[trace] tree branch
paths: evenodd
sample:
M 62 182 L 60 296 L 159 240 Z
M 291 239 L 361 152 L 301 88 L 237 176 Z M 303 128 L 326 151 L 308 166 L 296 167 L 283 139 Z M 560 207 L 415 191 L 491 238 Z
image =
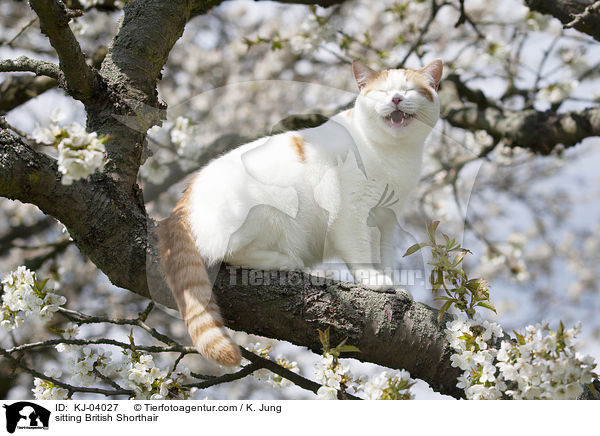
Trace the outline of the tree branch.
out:
M 582 13 L 576 14 L 574 15 L 574 19 L 570 22 L 564 25 L 565 28 L 571 28 L 592 18 L 596 13 L 600 12 L 600 1 L 596 1 L 596 2 L 586 7 Z
M 51 0 L 30 0 L 30 5 L 39 17 L 41 30 L 49 39 L 50 43 L 57 53 L 59 59 L 60 67 L 64 74 L 69 92 L 75 98 L 85 103 L 90 100 L 97 91 L 98 83 L 96 75 L 88 65 L 79 45 L 68 24 L 72 16 L 61 1 Z
M 52 63 L 28 58 L 24 56 L 20 56 L 19 58 L 12 60 L 11 59 L 5 60 L 0 60 L 0 72 L 24 72 L 22 71 L 32 72 L 38 75 L 43 75 L 54 79 L 60 82 L 64 81 L 63 75 L 59 67 Z
M 0 112 L 7 112 L 57 86 L 59 81 L 48 77 L 39 77 L 28 75 L 17 75 L 9 77 L 0 84 Z
M 408 370 L 412 376 L 426 380 L 436 391 L 458 397 L 465 394 L 455 386 L 459 371 L 450 365 L 451 348 L 444 333 L 444 325 L 450 318 L 447 314 L 438 326 L 437 319 L 437 310 L 412 300 L 403 293 L 379 293 L 355 284 L 320 280 L 298 272 L 273 272 L 250 271 L 234 267 L 222 267 L 212 288 L 228 326 L 234 329 L 283 340 L 307 347 L 319 355 L 322 348 L 317 330 L 330 328 L 331 343 L 335 344 L 344 340 L 360 349 L 360 353 L 356 353 L 351 357 L 392 368 Z M 253 272 L 258 280 L 249 280 Z
M 440 94 L 442 109 L 442 117 L 453 126 L 470 130 L 484 130 L 496 140 L 501 142 L 510 147 L 519 147 L 528 149 L 535 153 L 545 155 L 551 153 L 557 145 L 561 144 L 566 148 L 573 146 L 580 142 L 587 137 L 600 136 L 600 108 L 596 107 L 582 110 L 560 113 L 552 111 L 540 112 L 532 109 L 515 112 L 502 109 L 493 102 L 488 100 L 481 92 L 471 90 L 454 74 L 445 79 Z
M 100 71 L 107 88 L 101 100 L 87 102 L 89 129 L 112 137 L 107 144 L 108 174 L 97 174 L 68 186 L 61 185 L 55 160 L 36 151 L 5 130 L 0 129 L 0 195 L 34 204 L 63 223 L 78 246 L 115 284 L 171 307 L 176 307 L 162 276 L 156 245 L 155 223 L 148 219 L 135 183 L 145 132 L 161 115 L 163 109 L 157 99 L 156 81 L 173 45 L 181 35 L 186 22 L 195 12 L 218 5 L 220 1 L 200 2 L 149 0 L 128 2 L 120 31 L 113 41 Z M 333 343 L 346 339 L 362 351 L 354 357 L 392 368 L 404 368 L 440 392 L 459 397 L 463 393 L 455 386 L 459 371 L 448 362 L 451 351 L 443 330 L 446 318 L 438 325 L 437 310 L 408 299 L 402 294 L 377 293 L 356 285 L 332 282 L 315 284 L 306 279 L 290 282 L 288 272 L 265 273 L 274 280 L 264 285 L 249 284 L 242 271 L 223 268 L 215 280 L 214 291 L 230 328 L 284 340 L 321 352 L 317 330 L 329 327 Z M 503 111 L 486 100 L 474 102 L 476 94 L 459 89 L 457 82 L 449 80 L 442 92 L 444 117 L 453 125 L 473 129 L 484 129 L 512 146 L 524 146 L 545 154 L 558 143 L 572 145 L 585 137 L 600 134 L 600 117 L 597 109 L 561 114 L 526 111 L 515 113 Z M 77 86 L 76 95 L 84 96 L 96 86 L 87 80 L 93 72 L 87 67 L 82 53 L 68 26 L 68 16 L 63 8 L 55 12 L 58 3 L 45 0 L 31 0 L 46 33 L 57 50 L 69 87 Z M 131 115 L 143 113 L 137 129 L 119 122 L 115 115 Z M 124 178 L 112 177 L 112 172 L 125 174 Z M 333 2 L 309 2 L 324 5 Z M 175 345 L 171 351 L 182 351 Z
M 122 390 L 122 391 L 99 388 L 83 387 L 76 387 L 61 381 L 55 378 L 47 376 L 34 369 L 27 366 L 21 360 L 16 358 L 2 348 L 0 348 L 0 354 L 5 358 L 20 368 L 34 377 L 48 381 L 59 387 L 66 389 L 70 396 L 75 392 L 93 393 L 102 394 L 107 396 L 120 395 L 135 396 L 134 392 L 130 390 Z
M 29 225 L 24 224 L 13 227 L 6 233 L 0 236 L 0 255 L 4 254 L 7 251 L 13 246 L 13 242 L 15 239 L 28 238 L 38 233 L 47 229 L 51 226 L 52 219 L 48 217 L 45 217 L 34 223 Z
M 591 0 L 525 0 L 525 4 L 532 10 L 538 12 L 551 15 L 558 19 L 567 27 L 573 27 L 578 30 L 591 36 L 596 40 L 600 42 L 600 2 Z
M 4 129 L 0 129 L 0 196 L 36 205 L 45 213 L 54 217 L 66 226 L 71 236 L 81 251 L 102 270 L 106 271 L 115 285 L 130 289 L 136 289 L 138 293 L 148 296 L 145 274 L 146 260 L 146 216 L 143 206 L 133 198 L 129 186 L 124 187 L 116 183 L 112 178 L 97 173 L 86 180 L 75 181 L 71 186 L 62 185 L 56 162 L 53 158 L 34 150 L 19 138 Z
M 53 88 L 60 86 L 65 90 L 64 76 L 57 65 L 56 67 L 60 73 L 59 81 L 48 77 L 38 77 L 27 75 L 11 75 L 0 84 L 0 112 L 7 112 Z M 91 57 L 93 68 L 99 68 L 107 52 L 107 48 L 103 46 L 95 50 Z M 42 61 L 32 61 L 36 63 Z
M 274 373 L 277 374 L 298 386 L 306 390 L 312 391 L 315 395 L 321 386 L 321 385 L 303 377 L 296 373 L 282 366 L 271 360 L 266 359 L 251 352 L 240 346 L 240 350 L 243 357 L 251 362 L 269 370 Z M 338 391 L 338 399 L 348 399 L 359 400 L 359 398 L 346 392 Z
M 174 44 L 182 34 L 185 26 L 190 17 L 191 2 L 176 0 L 165 2 L 161 0 L 132 1 L 124 7 L 124 16 L 118 33 L 113 40 L 109 47 L 108 53 L 101 67 L 101 74 L 109 84 L 123 92 L 125 99 L 136 99 L 135 104 L 144 103 L 153 107 L 158 107 L 156 84 L 162 69 Z

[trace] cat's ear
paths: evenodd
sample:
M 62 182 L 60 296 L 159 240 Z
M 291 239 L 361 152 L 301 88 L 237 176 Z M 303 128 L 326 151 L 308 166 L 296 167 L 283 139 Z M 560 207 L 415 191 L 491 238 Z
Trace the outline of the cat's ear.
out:
M 443 64 L 441 59 L 435 59 L 420 70 L 425 76 L 428 80 L 428 84 L 437 91 L 442 75 L 443 68 Z
M 353 60 L 352 67 L 355 79 L 358 85 L 359 90 L 362 90 L 367 84 L 370 79 L 378 74 L 378 72 L 370 68 L 366 65 L 358 60 Z

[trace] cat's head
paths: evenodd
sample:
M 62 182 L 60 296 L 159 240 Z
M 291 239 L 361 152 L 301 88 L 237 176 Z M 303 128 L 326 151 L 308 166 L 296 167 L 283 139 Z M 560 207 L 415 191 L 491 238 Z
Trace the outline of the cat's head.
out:
M 440 108 L 437 90 L 442 74 L 442 60 L 436 59 L 424 67 L 417 70 L 403 69 L 390 69 L 377 72 L 359 61 L 353 61 L 353 72 L 360 91 L 355 106 L 356 111 L 361 123 L 367 123 L 366 131 L 370 134 L 379 134 L 396 138 L 417 137 L 424 140 L 428 133 L 438 120 Z

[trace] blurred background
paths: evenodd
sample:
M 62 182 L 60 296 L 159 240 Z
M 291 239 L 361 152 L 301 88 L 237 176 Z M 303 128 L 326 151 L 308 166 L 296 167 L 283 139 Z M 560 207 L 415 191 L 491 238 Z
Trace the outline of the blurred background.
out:
M 472 252 L 464 262 L 470 277 L 484 277 L 491 285 L 491 299 L 499 314 L 485 314 L 509 331 L 547 319 L 554 328 L 561 319 L 567 326 L 582 321 L 582 351 L 600 360 L 599 288 L 600 256 L 600 139 L 591 136 L 570 147 L 542 142 L 543 132 L 531 132 L 528 142 L 519 137 L 520 115 L 579 113 L 600 103 L 600 45 L 592 36 L 574 29 L 565 29 L 558 19 L 531 10 L 523 1 L 437 0 L 350 0 L 328 8 L 270 2 L 227 1 L 190 21 L 171 53 L 159 87 L 159 96 L 168 106 L 167 121 L 149 131 L 150 145 L 138 178 L 150 216 L 165 217 L 208 151 L 221 147 L 227 148 L 288 126 L 291 115 L 328 116 L 351 104 L 357 91 L 350 65 L 357 58 L 374 68 L 419 68 L 438 56 L 444 60 L 444 78 L 440 89 L 442 116 L 429 139 L 421 182 L 401 218 L 403 244 L 398 250 L 399 267 L 419 270 L 428 259 L 402 260 L 400 255 L 415 241 L 422 241 L 427 220 L 441 220 L 441 230 L 461 240 Z M 0 198 L 0 276 L 24 264 L 43 277 L 50 277 L 57 292 L 67 297 L 67 306 L 92 315 L 127 317 L 142 311 L 147 301 L 113 285 L 74 245 L 62 225 L 33 206 Z M 86 122 L 83 105 L 64 95 L 52 79 L 3 72 L 0 76 L 0 109 L 10 124 L 29 134 L 38 126 L 49 126 L 51 114 L 62 117 L 61 123 Z M 21 55 L 56 62 L 56 58 L 31 9 L 24 1 L 4 0 L 0 3 L 0 59 L 15 58 Z M 70 24 L 85 52 L 98 65 L 118 28 L 124 2 L 100 1 L 67 1 L 70 7 L 86 11 Z M 196 392 L 195 398 L 226 399 L 314 398 L 313 394 L 295 387 L 276 387 L 254 376 Z M 314 380 L 313 367 L 319 357 L 303 348 L 236 332 L 235 338 L 240 344 L 260 343 L 271 348 L 271 354 L 296 362 L 302 374 Z M 13 377 L 12 369 L 3 363 L 0 369 L 0 399 L 31 398 L 32 378 L 25 374 Z M 5 346 L 45 339 L 50 333 L 40 325 L 29 323 L 10 333 L 0 329 L 0 343 Z M 184 324 L 171 313 L 154 311 L 147 323 L 182 341 L 188 341 Z M 82 327 L 81 337 L 127 338 L 130 329 L 101 324 Z M 66 368 L 63 354 L 50 349 L 26 356 L 32 366 Z M 478 114 L 499 114 L 513 121 L 495 125 L 477 116 L 460 116 L 455 109 L 469 107 Z M 194 371 L 217 374 L 220 369 L 194 355 L 183 360 Z M 416 301 L 434 304 L 429 290 L 417 284 L 409 287 Z M 417 399 L 442 398 L 421 381 L 414 389 Z M 383 369 L 348 359 L 356 374 L 374 374 Z M 160 355 L 155 362 L 166 367 L 176 356 Z M 135 341 L 152 341 L 141 332 Z

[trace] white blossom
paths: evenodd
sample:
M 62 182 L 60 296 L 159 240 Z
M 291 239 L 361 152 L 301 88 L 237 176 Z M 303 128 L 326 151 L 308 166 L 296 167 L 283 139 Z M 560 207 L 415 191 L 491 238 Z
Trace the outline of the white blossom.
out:
M 322 386 L 318 389 L 317 394 L 317 396 L 319 400 L 337 400 L 337 393 L 338 391 L 334 388 L 326 386 Z
M 146 161 L 140 168 L 139 171 L 140 175 L 146 180 L 150 181 L 154 184 L 160 184 L 164 182 L 170 173 L 169 168 L 166 164 L 160 162 L 153 157 L 149 157 Z
M 61 184 L 70 185 L 75 181 L 86 177 L 103 168 L 105 161 L 105 152 L 104 139 L 98 137 L 96 132 L 88 133 L 84 127 L 78 123 L 73 122 L 64 127 L 59 126 L 58 121 L 61 117 L 59 112 L 53 111 L 51 118 L 52 122 L 47 128 L 37 126 L 32 133 L 32 137 L 38 142 L 56 147 L 58 154 L 58 169 L 62 175 Z
M 456 352 L 451 355 L 451 365 L 460 368 L 463 372 L 459 378 L 457 386 L 464 390 L 468 399 L 497 399 L 503 397 L 517 399 L 576 399 L 583 391 L 582 384 L 590 383 L 594 376 L 592 372 L 596 365 L 593 358 L 576 353 L 577 345 L 576 338 L 580 330 L 580 323 L 570 329 L 551 330 L 548 323 L 526 326 L 524 335 L 519 335 L 516 341 L 503 340 L 497 349 L 493 340 L 502 338 L 502 330 L 497 324 L 484 321 L 470 327 L 468 331 L 464 331 L 468 322 L 459 319 L 447 324 L 446 332 Z M 458 340 L 458 333 L 469 333 Z
M 343 376 L 349 371 L 349 367 L 334 359 L 333 355 L 326 353 L 315 366 L 314 370 L 317 381 L 323 385 L 331 387 L 340 390 Z
M 33 317 L 45 321 L 49 320 L 52 316 L 67 300 L 62 296 L 45 289 L 42 284 L 37 282 L 35 274 L 24 266 L 20 266 L 14 271 L 8 274 L 2 281 L 3 289 L 2 301 L 3 303 L 0 307 L 1 320 L 0 325 L 5 328 L 11 330 L 20 326 L 27 317 Z
M 408 372 L 404 370 L 397 373 L 392 373 L 385 371 L 370 379 L 363 384 L 362 384 L 361 388 L 365 393 L 368 399 L 372 400 L 387 399 L 412 399 L 413 397 L 409 389 L 413 383 Z
M 202 151 L 202 144 L 196 134 L 196 129 L 195 127 L 189 118 L 178 116 L 175 121 L 174 126 L 170 132 L 171 141 L 175 146 L 176 153 L 185 159 L 179 162 L 183 169 L 193 168 Z
M 68 393 L 67 389 L 56 386 L 50 382 L 44 380 L 39 378 L 34 378 L 34 387 L 32 390 L 33 395 L 36 400 L 64 400 L 68 398 Z
M 336 29 L 330 24 L 314 14 L 310 14 L 302 24 L 300 28 L 300 32 L 290 38 L 290 44 L 292 51 L 299 53 L 303 52 L 308 53 L 315 51 L 324 43 L 330 41 L 335 37 Z
M 573 80 L 563 83 L 555 83 L 547 86 L 539 91 L 538 96 L 541 100 L 545 100 L 551 103 L 556 103 L 561 101 L 570 96 L 573 91 L 579 84 L 577 80 Z
M 63 400 L 68 399 L 68 390 L 60 387 L 49 381 L 36 377 L 34 380 L 34 386 L 32 390 L 33 395 L 36 400 Z M 45 371 L 45 375 L 54 379 L 58 379 L 62 374 L 60 370 L 52 368 Z

